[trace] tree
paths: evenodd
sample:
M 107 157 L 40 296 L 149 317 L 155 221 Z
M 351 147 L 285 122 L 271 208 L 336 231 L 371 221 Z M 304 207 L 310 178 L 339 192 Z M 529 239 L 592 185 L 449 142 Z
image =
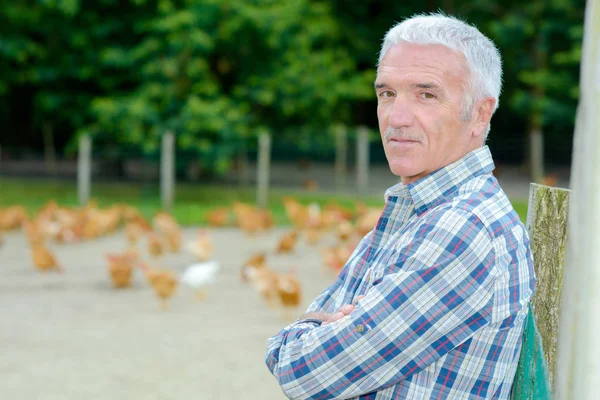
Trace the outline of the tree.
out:
M 516 82 L 510 82 L 506 100 L 514 113 L 525 117 L 528 122 L 529 142 L 525 159 L 530 166 L 533 181 L 540 181 L 544 174 L 543 162 L 542 150 L 535 147 L 542 145 L 542 136 L 546 144 L 570 147 L 571 130 L 573 126 L 578 93 L 578 74 L 577 70 L 581 53 L 581 45 L 584 5 L 580 0 L 554 0 L 552 1 L 536 1 L 526 4 L 516 4 L 505 8 L 496 3 L 492 8 L 497 17 L 489 26 L 492 37 L 504 52 L 505 68 L 505 81 L 516 78 Z
M 233 155 L 241 149 L 243 140 L 255 138 L 262 132 L 274 132 L 278 140 L 289 140 L 299 143 L 307 137 L 296 133 L 326 127 L 334 120 L 347 120 L 352 115 L 349 100 L 371 96 L 371 81 L 364 75 L 356 74 L 350 51 L 336 44 L 339 39 L 338 26 L 327 3 L 307 0 L 292 0 L 285 2 L 262 0 L 250 4 L 242 0 L 219 1 L 164 1 L 158 2 L 155 15 L 137 22 L 136 27 L 143 37 L 139 44 L 121 55 L 125 63 L 140 72 L 140 79 L 131 92 L 115 96 L 105 96 L 94 100 L 93 109 L 100 130 L 124 143 L 140 146 L 149 155 L 157 150 L 160 136 L 168 129 L 176 132 L 178 149 L 198 154 L 205 168 L 213 167 L 221 173 L 227 169 Z

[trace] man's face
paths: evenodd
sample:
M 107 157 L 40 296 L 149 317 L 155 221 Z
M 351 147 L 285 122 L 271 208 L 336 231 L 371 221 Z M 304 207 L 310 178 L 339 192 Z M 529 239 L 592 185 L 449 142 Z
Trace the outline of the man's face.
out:
M 482 132 L 477 123 L 475 113 L 469 122 L 460 121 L 468 71 L 464 56 L 440 45 L 420 45 L 408 43 L 401 43 L 390 48 L 380 63 L 375 84 L 378 101 L 378 119 L 385 152 L 391 171 L 396 175 L 401 177 L 404 184 L 413 182 L 461 158 L 467 153 L 481 145 Z

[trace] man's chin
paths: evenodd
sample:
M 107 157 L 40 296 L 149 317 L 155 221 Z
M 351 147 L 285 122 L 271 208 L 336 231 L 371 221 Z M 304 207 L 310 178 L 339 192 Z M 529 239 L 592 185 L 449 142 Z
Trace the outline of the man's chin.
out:
M 416 170 L 413 166 L 412 168 L 404 166 L 400 166 L 391 164 L 390 169 L 393 174 L 401 179 L 404 184 L 409 183 L 419 179 L 423 171 Z
M 389 165 L 390 169 L 391 172 L 395 175 L 399 177 L 411 177 L 419 174 L 420 171 L 417 170 L 413 167 L 408 167 L 404 165 L 396 165 L 392 163 L 392 164 Z

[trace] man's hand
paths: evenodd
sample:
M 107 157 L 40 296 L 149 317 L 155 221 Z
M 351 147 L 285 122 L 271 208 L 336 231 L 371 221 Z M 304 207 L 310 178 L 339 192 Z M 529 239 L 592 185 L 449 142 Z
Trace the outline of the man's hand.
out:
M 341 307 L 336 313 L 316 312 L 310 312 L 305 314 L 301 316 L 298 320 L 309 319 L 316 319 L 322 321 L 322 326 L 336 321 L 351 313 L 354 310 L 356 302 L 365 296 L 359 296 L 354 300 L 354 304 L 347 304 Z

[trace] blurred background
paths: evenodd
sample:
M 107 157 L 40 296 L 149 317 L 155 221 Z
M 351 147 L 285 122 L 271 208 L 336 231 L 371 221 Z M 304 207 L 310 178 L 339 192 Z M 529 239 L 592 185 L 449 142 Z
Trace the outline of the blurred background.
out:
M 3 326 L 2 356 L 0 386 L 22 398 L 78 398 L 89 389 L 99 398 L 183 398 L 195 393 L 220 398 L 283 398 L 262 361 L 266 338 L 285 325 L 239 277 L 239 271 L 257 251 L 276 258 L 271 267 L 283 274 L 294 263 L 304 291 L 298 310 L 303 308 L 335 277 L 336 267 L 323 273 L 323 251 L 351 240 L 346 220 L 359 232 L 371 209 L 383 207 L 383 190 L 399 181 L 388 170 L 378 131 L 374 90 L 375 66 L 382 37 L 393 24 L 416 13 L 440 11 L 467 19 L 497 44 L 504 60 L 503 90 L 488 142 L 497 164 L 495 173 L 524 221 L 529 181 L 568 187 L 579 76 L 584 0 L 479 1 L 287 0 L 95 0 L 13 0 L 0 3 L 0 230 L 5 244 L 0 249 L 0 266 L 9 272 L 0 287 Z M 209 226 L 213 250 L 200 261 L 193 251 L 154 256 L 145 246 L 137 255 L 179 275 L 193 262 L 215 260 L 221 265 L 208 298 L 199 304 L 181 298 L 165 312 L 156 310 L 143 277 L 129 285 L 132 290 L 115 294 L 107 271 L 106 253 L 128 250 L 124 227 L 133 222 L 157 231 L 155 218 L 160 210 L 168 210 L 184 240 L 195 241 L 197 229 Z M 293 257 L 277 250 L 282 236 L 291 228 L 306 229 L 301 220 L 327 220 L 328 209 L 335 219 L 320 245 L 300 236 Z M 36 237 L 23 221 L 37 222 L 47 247 L 62 263 L 64 275 L 34 274 Z M 232 207 L 235 202 L 262 207 L 240 213 L 270 220 L 250 234 Z M 73 240 L 57 236 L 56 226 L 67 226 L 70 220 Z M 91 221 L 105 228 L 87 232 L 83 227 Z M 40 329 L 54 329 L 44 341 L 38 337 Z M 112 209 L 115 224 L 110 226 L 103 215 Z M 215 223 L 223 209 L 228 210 L 225 224 Z M 59 380 L 52 374 L 53 363 L 63 375 Z

